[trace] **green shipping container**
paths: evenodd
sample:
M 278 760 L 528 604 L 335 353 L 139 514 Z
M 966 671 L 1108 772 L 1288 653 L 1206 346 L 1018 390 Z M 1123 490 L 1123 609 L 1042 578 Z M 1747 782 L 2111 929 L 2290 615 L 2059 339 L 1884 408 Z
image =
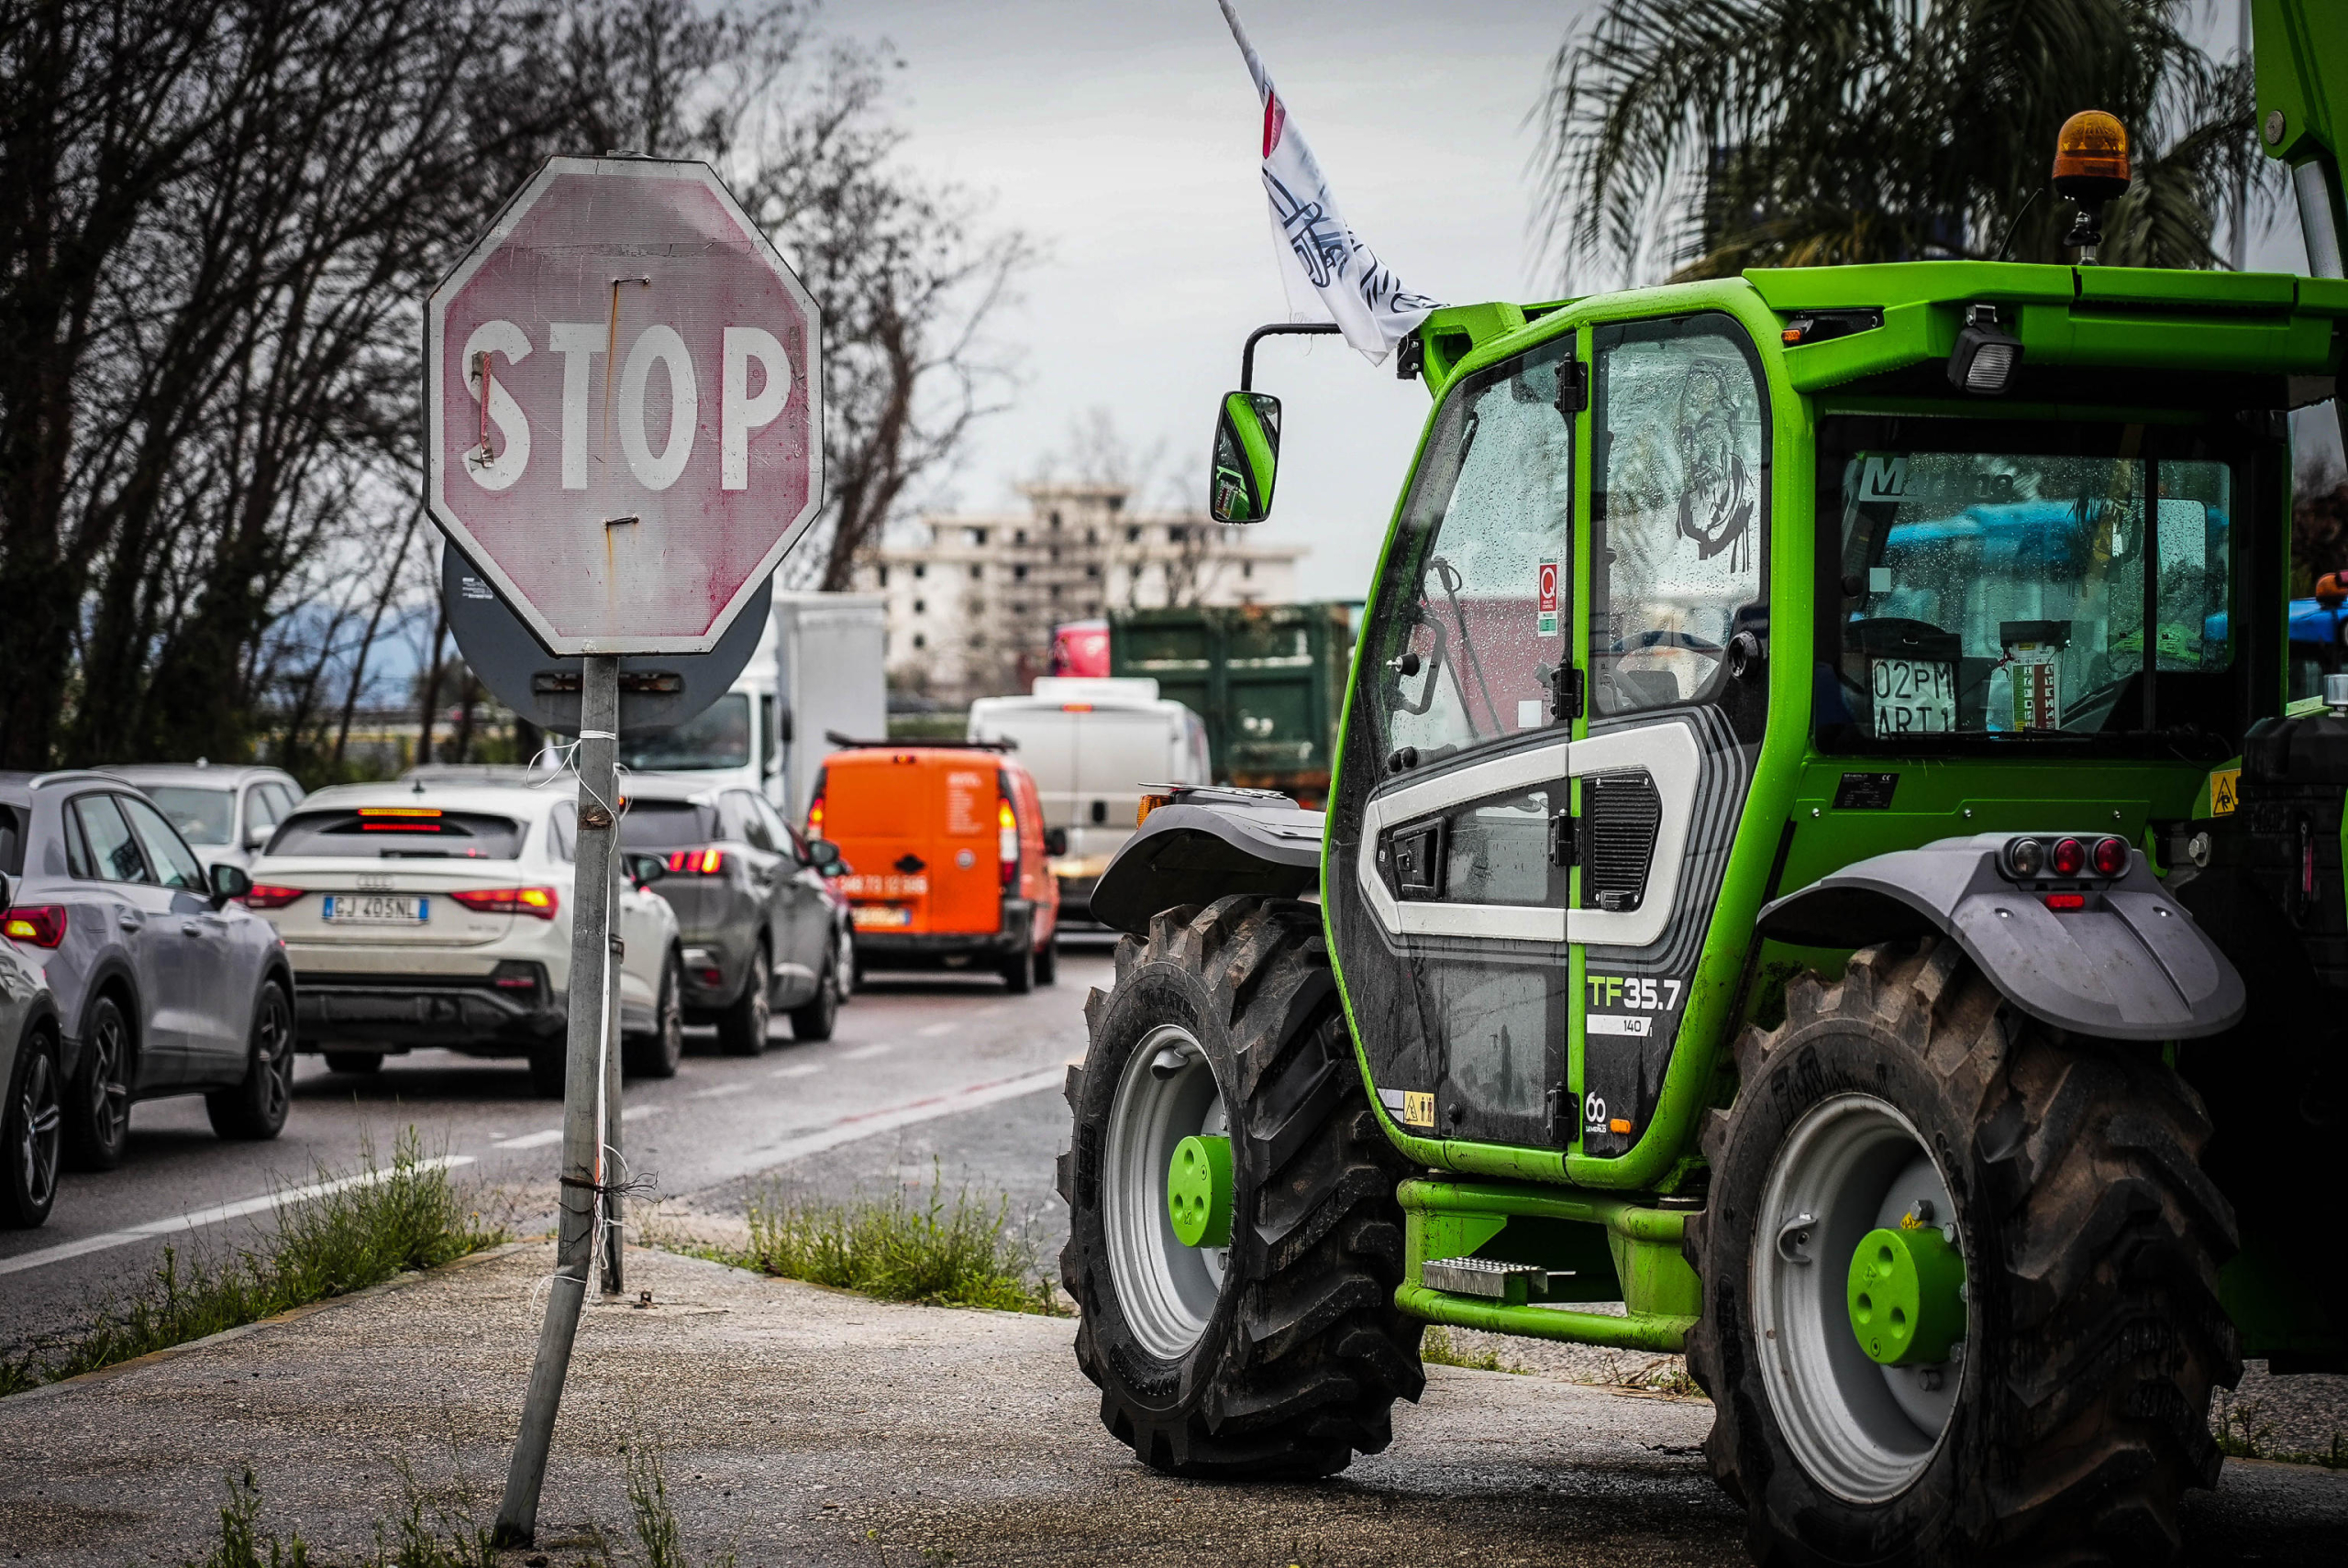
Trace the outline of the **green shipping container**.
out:
M 1205 723 L 1216 781 L 1238 786 L 1282 790 L 1317 809 L 1326 794 L 1353 644 L 1351 611 L 1341 603 L 1128 611 L 1110 614 L 1112 675 L 1155 678 L 1161 696 L 1189 705 Z

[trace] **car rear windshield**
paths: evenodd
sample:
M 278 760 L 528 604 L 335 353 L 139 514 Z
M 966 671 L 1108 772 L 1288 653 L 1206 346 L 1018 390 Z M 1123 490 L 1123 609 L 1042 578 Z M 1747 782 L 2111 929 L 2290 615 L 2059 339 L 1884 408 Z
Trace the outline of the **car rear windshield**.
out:
M 750 697 L 745 692 L 729 692 L 692 721 L 666 734 L 639 743 L 621 755 L 624 766 L 641 771 L 726 769 L 747 767 L 750 760 Z
M 491 814 L 419 807 L 363 807 L 297 812 L 278 829 L 268 848 L 269 855 L 384 858 L 449 858 L 509 860 L 516 857 L 524 837 L 524 826 L 513 819 Z
M 231 790 L 205 787 L 151 786 L 145 791 L 177 830 L 191 844 L 225 846 L 233 839 L 234 795 Z
M 648 800 L 638 798 L 627 801 L 621 822 L 622 843 L 626 849 L 664 850 L 703 845 L 717 838 L 715 809 L 686 801 Z

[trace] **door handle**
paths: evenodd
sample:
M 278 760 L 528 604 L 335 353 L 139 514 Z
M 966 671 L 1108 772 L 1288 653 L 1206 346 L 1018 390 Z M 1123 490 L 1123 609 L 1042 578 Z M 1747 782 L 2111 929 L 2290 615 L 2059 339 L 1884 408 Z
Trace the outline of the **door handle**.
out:
M 187 922 L 183 923 L 181 929 L 183 935 L 192 938 L 199 938 L 205 934 L 204 931 L 199 924 L 194 922 Z
M 143 920 L 138 914 L 130 912 L 122 912 L 117 914 L 117 924 L 121 930 L 136 932 L 143 928 Z

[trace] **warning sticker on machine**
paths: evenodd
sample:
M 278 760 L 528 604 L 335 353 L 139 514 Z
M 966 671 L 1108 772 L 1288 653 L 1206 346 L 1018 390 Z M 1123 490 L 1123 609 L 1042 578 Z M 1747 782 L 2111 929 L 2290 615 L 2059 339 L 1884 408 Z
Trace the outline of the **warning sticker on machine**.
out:
M 1586 1023 L 1588 1034 L 1645 1037 L 1653 1032 L 1653 1017 L 1645 1014 L 1623 1014 L 1591 1013 L 1587 1015 Z
M 1537 635 L 1544 637 L 1558 635 L 1560 629 L 1559 594 L 1559 564 L 1554 561 L 1545 561 L 1539 564 L 1537 584 L 1538 591 Z
M 2214 816 L 2233 814 L 2238 802 L 2240 784 L 2240 771 L 2239 767 L 2216 770 L 2210 775 L 2210 813 Z

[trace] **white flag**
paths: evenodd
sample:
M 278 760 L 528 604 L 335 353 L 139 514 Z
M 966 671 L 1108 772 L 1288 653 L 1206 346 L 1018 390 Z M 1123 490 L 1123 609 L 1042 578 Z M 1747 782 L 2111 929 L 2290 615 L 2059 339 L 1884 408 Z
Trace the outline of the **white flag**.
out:
M 1257 88 L 1263 109 L 1262 170 L 1275 236 L 1292 306 L 1303 315 L 1306 298 L 1315 298 L 1352 347 L 1378 364 L 1441 303 L 1408 291 L 1346 223 L 1307 144 L 1288 114 L 1260 59 L 1250 45 L 1229 0 L 1218 0 Z

